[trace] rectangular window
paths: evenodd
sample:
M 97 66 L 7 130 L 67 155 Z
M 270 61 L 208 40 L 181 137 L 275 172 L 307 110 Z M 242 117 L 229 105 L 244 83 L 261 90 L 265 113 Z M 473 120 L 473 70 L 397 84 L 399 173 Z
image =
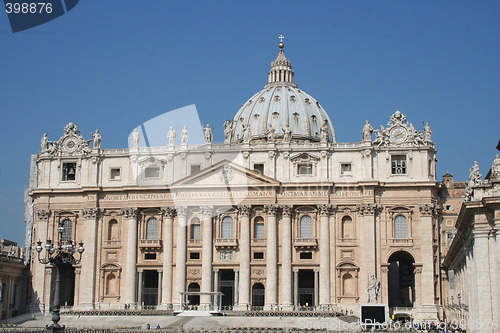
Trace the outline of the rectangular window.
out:
M 453 221 L 452 219 L 446 219 L 446 226 L 454 226 Z
M 447 233 L 447 245 L 450 246 L 453 240 L 454 236 L 454 234 L 452 233 Z
M 352 167 L 351 163 L 341 163 L 341 175 L 344 176 L 348 175 L 352 175 Z
M 144 171 L 144 177 L 147 178 L 159 178 L 160 176 L 160 168 L 158 167 L 146 167 Z
M 191 239 L 196 240 L 201 239 L 201 225 L 199 224 L 192 224 L 191 227 Z
M 264 174 L 264 164 L 260 163 L 257 163 L 253 165 L 253 167 L 254 171 L 255 171 L 260 174 Z
M 297 174 L 300 175 L 312 175 L 313 173 L 313 165 L 310 163 L 301 163 L 297 165 Z
M 146 260 L 156 260 L 157 256 L 156 257 L 156 253 L 145 253 L 144 258 Z
M 259 260 L 263 260 L 264 258 L 264 253 L 262 252 L 254 252 L 253 257 L 253 259 Z
M 65 181 L 75 181 L 76 179 L 76 163 L 63 163 L 62 174 L 62 180 Z
M 121 169 L 119 168 L 111 168 L 110 171 L 110 180 L 120 180 L 121 178 Z
M 449 287 L 452 290 L 456 289 L 455 288 L 455 275 L 453 270 L 448 270 L 448 273 Z
M 200 258 L 200 253 L 198 252 L 190 252 L 190 259 L 193 260 L 199 260 Z
M 407 173 L 407 169 L 406 156 L 404 155 L 392 155 L 391 162 L 391 173 L 394 175 L 406 174 Z
M 300 255 L 300 259 L 305 259 L 307 260 L 312 259 L 312 252 L 301 252 Z
M 201 165 L 197 164 L 194 164 L 190 166 L 190 175 L 195 174 L 201 171 Z

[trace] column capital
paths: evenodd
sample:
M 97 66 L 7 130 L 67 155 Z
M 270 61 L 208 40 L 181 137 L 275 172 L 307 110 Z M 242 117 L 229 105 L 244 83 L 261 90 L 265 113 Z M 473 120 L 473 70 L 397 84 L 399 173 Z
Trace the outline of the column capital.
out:
M 171 207 L 163 207 L 162 206 L 161 211 L 165 217 L 170 218 L 174 218 L 176 214 L 176 212 L 175 208 Z
M 212 217 L 213 213 L 213 206 L 211 205 L 202 205 L 204 206 L 200 206 L 200 208 L 202 212 L 203 217 Z
M 139 209 L 135 207 L 129 207 L 127 208 L 122 208 L 121 210 L 124 217 L 130 219 L 137 219 L 139 211 Z
M 239 214 L 242 216 L 249 216 L 251 211 L 251 205 L 240 205 L 239 207 L 238 205 Z
M 176 210 L 178 218 L 179 217 L 185 217 L 187 216 L 188 208 L 187 206 L 176 206 Z
M 295 273 L 298 273 L 299 271 L 299 269 L 295 268 L 293 268 L 293 272 Z
M 282 215 L 287 217 L 291 216 L 293 208 L 293 206 L 291 205 L 283 205 L 281 206 L 280 206 L 282 211 Z
M 101 212 L 99 208 L 96 208 L 92 207 L 90 208 L 83 208 L 82 211 L 81 211 L 84 218 L 84 219 L 89 220 L 93 220 L 97 218 L 100 214 Z
M 268 204 L 270 205 L 265 205 L 264 208 L 268 216 L 274 216 L 276 215 L 279 208 L 279 206 L 275 204 Z
M 433 204 L 423 204 L 419 206 L 420 214 L 423 216 L 432 216 L 434 212 L 435 208 L 435 205 Z
M 358 204 L 357 206 L 357 210 L 360 215 L 372 215 L 379 214 L 383 209 L 384 208 L 380 205 L 375 203 L 367 203 L 365 204 Z
M 328 204 L 322 204 L 317 206 L 320 216 L 327 216 L 334 215 L 336 211 L 336 205 Z
M 45 210 L 41 209 L 43 210 L 36 210 L 36 213 L 39 220 L 43 221 L 47 221 L 51 214 L 51 211 L 49 210 Z

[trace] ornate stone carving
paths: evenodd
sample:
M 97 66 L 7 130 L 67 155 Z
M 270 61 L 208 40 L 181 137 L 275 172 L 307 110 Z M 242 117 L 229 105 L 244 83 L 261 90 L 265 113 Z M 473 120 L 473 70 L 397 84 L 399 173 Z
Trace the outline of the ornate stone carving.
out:
M 165 217 L 170 218 L 174 218 L 176 214 L 176 212 L 175 208 L 171 207 L 163 207 L 161 210 Z
M 318 209 L 320 216 L 328 216 L 332 214 L 332 205 L 330 204 L 321 204 L 323 205 L 318 205 Z
M 174 127 L 170 127 L 169 131 L 167 132 L 168 146 L 174 146 L 176 137 L 176 133 L 175 129 L 172 128 Z M 187 133 L 186 134 L 187 136 Z
M 373 215 L 377 214 L 381 212 L 383 208 L 379 205 L 375 203 L 369 203 L 367 204 L 361 204 L 357 205 L 357 210 L 360 215 Z
M 130 219 L 136 219 L 138 215 L 139 211 L 139 209 L 134 207 L 135 208 L 130 208 L 131 207 L 127 208 L 122 208 L 122 213 L 125 218 Z
M 98 129 L 96 129 L 96 131 L 91 133 L 91 134 L 93 138 L 93 148 L 100 148 L 102 142 L 102 138 L 101 134 L 100 134 Z
M 228 184 L 229 184 L 233 177 L 233 171 L 231 166 L 227 164 L 224 164 L 220 170 L 219 175 L 220 178 L 223 183 Z
M 420 211 L 421 215 L 425 216 L 429 216 L 433 215 L 435 207 L 435 205 L 431 204 L 423 204 L 419 206 Z
M 101 211 L 97 208 L 86 208 L 82 209 L 82 214 L 85 220 L 86 219 L 96 219 L 98 216 L 100 212 Z
M 176 210 L 178 218 L 179 217 L 186 217 L 187 215 L 188 210 L 187 206 L 176 206 Z
M 213 206 L 209 205 L 203 205 L 205 206 L 200 206 L 200 207 L 203 217 L 211 217 L 213 214 Z
M 276 215 L 279 208 L 279 206 L 274 204 L 270 204 L 272 205 L 265 205 L 264 208 L 268 216 L 269 215 L 274 216 Z
M 499 180 L 500 178 L 500 159 L 499 154 L 496 154 L 496 157 L 492 164 L 491 171 L 490 180 Z
M 375 303 L 377 302 L 380 295 L 381 285 L 380 281 L 373 275 L 372 274 L 369 278 L 368 282 L 367 293 L 367 297 L 368 303 Z
M 130 136 L 131 138 L 131 148 L 137 148 L 139 147 L 140 135 L 139 130 L 138 132 L 137 128 L 135 129 L 134 129 Z
M 184 126 L 182 130 L 181 131 L 181 145 L 187 145 L 188 143 L 188 131 L 187 126 Z M 169 146 L 171 145 L 170 138 L 169 140 Z M 173 143 L 172 144 L 173 146 Z
M 229 261 L 234 260 L 234 251 L 219 251 L 219 260 L 225 261 Z
M 38 220 L 43 221 L 47 221 L 51 214 L 51 211 L 49 210 L 36 210 L 36 215 L 37 213 Z
M 320 129 L 320 141 L 321 143 L 325 143 L 328 142 L 328 121 L 329 120 L 325 119 Z
M 282 216 L 291 216 L 292 210 L 292 206 L 290 205 L 283 205 L 282 207 L 281 205 L 282 212 Z
M 373 142 L 375 144 L 379 147 L 384 146 L 401 146 L 406 147 L 410 146 L 433 145 L 430 141 L 425 142 L 423 133 L 415 129 L 412 124 L 408 122 L 405 116 L 398 109 L 390 118 L 387 129 L 381 126 L 381 130 L 374 130 L 372 131 L 378 135 Z
M 50 142 L 45 134 L 42 138 L 41 143 L 42 154 L 46 153 L 53 156 L 58 155 L 69 155 L 80 154 L 86 156 L 91 152 L 89 145 L 90 140 L 85 140 L 78 128 L 74 123 L 70 122 L 65 126 L 64 131 L 64 135 L 57 141 Z
M 240 216 L 249 216 L 251 211 L 251 206 L 249 205 L 239 205 L 238 208 Z
M 257 276 L 262 276 L 264 273 L 264 271 L 260 269 L 256 269 L 252 271 L 252 275 Z

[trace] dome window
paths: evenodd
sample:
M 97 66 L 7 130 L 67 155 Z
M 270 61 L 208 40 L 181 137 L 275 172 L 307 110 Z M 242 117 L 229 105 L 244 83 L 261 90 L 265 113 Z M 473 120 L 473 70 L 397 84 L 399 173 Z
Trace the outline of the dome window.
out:
M 296 101 L 296 97 L 293 95 L 291 96 L 289 97 L 291 98 L 289 98 L 291 102 L 295 102 Z
M 311 105 L 310 99 L 309 98 L 305 98 L 305 103 L 309 105 L 310 103 Z
M 274 98 L 274 101 L 279 102 L 281 98 L 279 98 L 281 97 L 276 95 Z
M 261 103 L 265 101 L 265 98 L 264 97 L 260 97 L 259 99 L 259 103 L 260 101 Z
M 274 119 L 277 119 L 279 116 L 279 112 L 273 112 L 272 116 L 273 116 Z

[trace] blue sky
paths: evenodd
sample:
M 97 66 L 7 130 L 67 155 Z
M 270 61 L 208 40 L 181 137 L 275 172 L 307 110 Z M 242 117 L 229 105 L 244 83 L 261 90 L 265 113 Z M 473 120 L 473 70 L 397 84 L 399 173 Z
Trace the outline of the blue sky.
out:
M 0 108 L 3 126 L 0 133 L 2 163 L 0 169 L 0 237 L 24 243 L 23 190 L 27 183 L 30 155 L 38 153 L 41 136 L 47 131 L 51 140 L 58 140 L 67 122 L 74 121 L 87 139 L 97 127 L 103 135 L 102 148 L 127 147 L 127 135 L 134 127 L 159 114 L 191 104 L 196 104 L 202 123 L 212 123 L 216 141 L 222 141 L 223 120 L 232 118 L 242 104 L 265 85 L 270 62 L 277 56 L 278 35 L 284 34 L 286 55 L 292 61 L 298 86 L 319 100 L 332 119 L 339 143 L 360 141 L 362 128 L 367 118 L 375 128 L 386 124 L 391 114 L 399 108 L 419 130 L 424 122 L 430 123 L 438 150 L 438 178 L 448 170 L 459 180 L 466 179 L 471 165 L 477 160 L 484 176 L 490 167 L 496 152 L 495 146 L 500 138 L 499 114 L 500 70 L 500 1 L 402 1 L 218 1 L 180 2 L 153 0 L 133 1 L 117 0 L 91 1 L 82 1 L 69 13 L 44 25 L 19 33 L 12 34 L 5 12 L 0 12 Z

